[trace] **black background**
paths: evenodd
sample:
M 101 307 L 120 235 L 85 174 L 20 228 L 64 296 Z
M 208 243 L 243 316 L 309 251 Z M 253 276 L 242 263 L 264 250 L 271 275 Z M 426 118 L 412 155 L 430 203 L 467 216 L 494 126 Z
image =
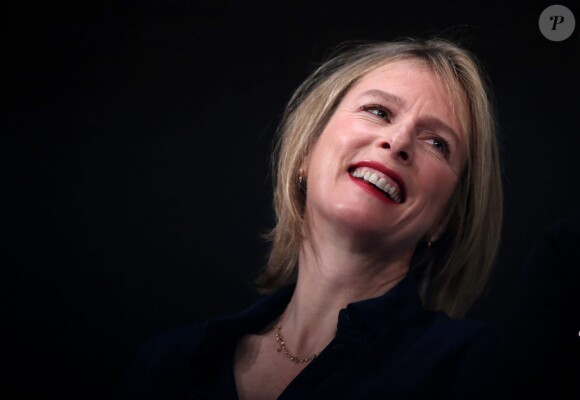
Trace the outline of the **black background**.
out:
M 401 37 L 438 35 L 460 41 L 479 56 L 492 81 L 497 100 L 503 163 L 506 212 L 501 250 L 490 288 L 470 315 L 496 322 L 504 322 L 522 260 L 546 225 L 576 211 L 580 136 L 578 92 L 580 88 L 580 27 L 564 42 L 550 42 L 538 31 L 538 16 L 551 2 L 458 1 L 428 2 L 355 1 L 269 2 L 147 1 L 26 3 L 2 13 L 2 102 L 1 117 L 5 240 L 2 244 L 2 363 L 10 372 L 3 376 L 3 390 L 16 390 L 16 399 L 36 395 L 91 399 L 107 397 L 129 365 L 138 346 L 154 334 L 181 323 L 196 322 L 241 309 L 257 298 L 251 281 L 263 264 L 268 247 L 260 237 L 272 225 L 269 168 L 272 138 L 282 111 L 293 90 L 336 45 L 347 40 L 389 40 Z M 576 16 L 580 18 L 579 2 L 562 1 Z

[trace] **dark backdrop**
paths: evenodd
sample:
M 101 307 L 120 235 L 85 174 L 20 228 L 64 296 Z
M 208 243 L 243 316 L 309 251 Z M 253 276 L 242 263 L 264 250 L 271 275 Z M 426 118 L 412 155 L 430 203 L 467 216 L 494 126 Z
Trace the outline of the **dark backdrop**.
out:
M 545 225 L 576 210 L 580 137 L 579 122 L 580 28 L 565 42 L 550 42 L 538 31 L 538 16 L 551 2 L 458 1 L 428 2 L 361 1 L 253 2 L 251 6 L 225 2 L 171 0 L 145 1 L 77 2 L 22 2 L 18 8 L 2 12 L 2 101 L 1 118 L 5 239 L 2 244 L 2 363 L 9 371 L 1 390 L 16 389 L 19 398 L 35 395 L 91 399 L 103 398 L 112 391 L 139 346 L 153 334 L 182 323 L 196 322 L 241 309 L 256 298 L 251 281 L 263 263 L 268 247 L 260 237 L 272 225 L 269 166 L 273 134 L 286 101 L 296 87 L 332 47 L 346 40 L 387 40 L 409 35 L 423 37 L 435 34 L 459 40 L 478 55 L 494 84 L 501 134 L 506 210 L 502 247 L 490 289 L 470 315 L 502 323 L 522 260 Z M 580 19 L 580 4 L 562 0 L 576 15 Z

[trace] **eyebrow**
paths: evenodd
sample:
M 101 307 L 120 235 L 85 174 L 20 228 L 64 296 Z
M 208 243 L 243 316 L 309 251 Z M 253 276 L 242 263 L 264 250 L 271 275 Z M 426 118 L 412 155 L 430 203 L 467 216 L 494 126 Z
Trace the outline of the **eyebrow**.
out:
M 400 107 L 404 107 L 405 103 L 405 102 L 402 98 L 390 93 L 384 91 L 379 89 L 370 89 L 370 90 L 363 92 L 361 96 L 368 96 L 379 97 L 388 102 L 393 103 L 398 106 Z
M 364 92 L 360 96 L 367 96 L 378 97 L 384 100 L 384 101 L 392 103 L 399 107 L 404 108 L 406 102 L 400 97 L 395 95 L 384 91 L 379 89 L 371 89 Z M 438 118 L 434 117 L 427 117 L 424 124 L 430 126 L 438 130 L 444 131 L 453 136 L 456 142 L 460 144 L 460 138 L 458 134 L 447 124 Z

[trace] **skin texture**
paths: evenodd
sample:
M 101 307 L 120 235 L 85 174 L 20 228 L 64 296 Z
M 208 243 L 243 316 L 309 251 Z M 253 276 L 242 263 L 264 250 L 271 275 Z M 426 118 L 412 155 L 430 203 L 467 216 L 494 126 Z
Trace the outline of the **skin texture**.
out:
M 381 295 L 397 284 L 407 273 L 411 257 L 418 242 L 425 239 L 435 241 L 444 228 L 450 201 L 465 162 L 465 136 L 461 129 L 461 118 L 453 111 L 464 108 L 452 103 L 453 98 L 435 75 L 418 62 L 400 61 L 379 67 L 362 78 L 343 98 L 302 167 L 307 176 L 306 235 L 300 251 L 298 277 L 295 292 L 281 319 L 282 331 L 290 351 L 302 357 L 321 351 L 334 338 L 339 311 L 350 303 Z M 295 364 L 277 352 L 273 322 L 261 334 L 244 336 L 237 344 L 234 366 L 237 389 L 241 399 L 276 399 L 284 389 L 309 364 Z M 404 201 L 400 204 L 381 198 L 381 194 L 353 179 L 350 173 L 352 166 L 365 161 L 374 161 L 402 177 L 406 190 Z
M 397 62 L 380 68 L 370 73 L 346 95 L 317 142 L 307 162 L 308 195 L 306 216 L 310 228 L 314 231 L 321 225 L 331 226 L 339 232 L 338 236 L 350 239 L 354 236 L 364 239 L 356 246 L 386 249 L 392 254 L 394 250 L 411 254 L 419 240 L 427 234 L 432 241 L 439 232 L 447 204 L 457 183 L 459 173 L 464 163 L 465 153 L 459 120 L 455 117 L 445 90 L 432 73 L 420 65 L 412 62 Z M 365 160 L 377 161 L 403 177 L 408 194 L 403 204 L 388 204 L 379 201 L 353 185 L 347 171 L 350 165 Z M 374 93 L 377 89 L 402 99 L 402 104 Z M 440 151 L 440 139 L 448 141 L 450 154 L 446 155 Z M 457 137 L 439 126 L 433 119 L 439 119 L 456 133 Z M 384 108 L 368 108 L 376 105 Z

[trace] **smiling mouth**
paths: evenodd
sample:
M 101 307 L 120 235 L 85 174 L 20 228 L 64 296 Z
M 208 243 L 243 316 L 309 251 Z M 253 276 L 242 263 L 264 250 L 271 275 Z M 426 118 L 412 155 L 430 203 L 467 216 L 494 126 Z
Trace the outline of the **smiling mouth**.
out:
M 349 170 L 350 175 L 357 179 L 361 180 L 377 189 L 394 202 L 399 204 L 403 202 L 403 195 L 400 187 L 394 180 L 387 175 L 375 169 L 365 166 L 361 166 L 357 167 L 354 167 Z

